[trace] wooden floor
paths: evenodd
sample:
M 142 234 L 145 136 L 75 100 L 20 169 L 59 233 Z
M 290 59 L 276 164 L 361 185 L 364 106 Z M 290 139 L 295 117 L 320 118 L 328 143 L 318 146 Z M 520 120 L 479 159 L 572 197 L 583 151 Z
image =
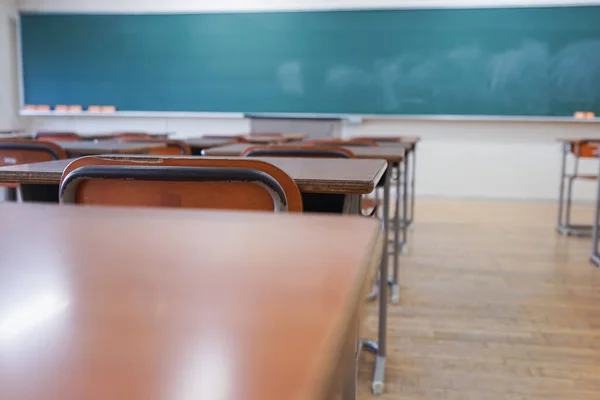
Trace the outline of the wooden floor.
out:
M 384 395 L 376 397 L 370 394 L 373 355 L 362 352 L 359 374 L 359 399 L 381 399 L 522 400 L 553 399 L 557 400 L 600 399 L 600 271 L 589 262 L 590 239 L 561 237 L 554 230 L 556 211 L 554 204 L 515 203 L 460 201 L 422 201 L 418 204 L 415 228 L 411 235 L 409 254 L 401 258 L 401 305 L 391 307 L 389 314 L 387 381 Z M 376 305 L 372 304 L 365 328 L 374 337 L 377 322 Z M 583 206 L 575 214 L 586 224 L 591 218 L 591 209 Z

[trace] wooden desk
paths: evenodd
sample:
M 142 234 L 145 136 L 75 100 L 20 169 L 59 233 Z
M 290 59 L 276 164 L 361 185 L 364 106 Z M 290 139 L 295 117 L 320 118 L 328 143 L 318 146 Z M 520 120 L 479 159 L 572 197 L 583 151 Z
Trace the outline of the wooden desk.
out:
M 215 138 L 211 137 L 209 138 L 197 137 L 195 138 L 191 138 L 183 139 L 190 147 L 193 155 L 201 155 L 203 150 L 205 149 L 237 143 L 239 141 L 236 139 L 227 137 L 221 138 Z
M 406 175 L 409 169 L 408 160 L 405 156 L 406 150 L 402 145 L 373 147 L 363 146 L 340 146 L 351 151 L 360 159 L 382 159 L 387 161 L 391 166 L 390 170 L 395 169 L 398 171 L 396 183 L 396 192 L 394 214 L 392 221 L 394 228 L 394 237 L 391 241 L 393 245 L 393 250 L 394 270 L 391 288 L 392 294 L 391 299 L 394 304 L 399 303 L 400 299 L 398 280 L 399 272 L 399 252 L 407 253 L 408 229 L 408 223 L 400 221 L 408 221 L 408 179 L 403 179 L 404 190 L 402 191 L 403 201 L 401 206 L 400 201 L 400 177 Z M 203 154 L 210 156 L 240 156 L 247 149 L 254 145 L 248 144 L 240 143 L 231 145 L 208 149 L 203 151 Z M 384 200 L 383 209 L 389 208 L 390 203 Z M 305 160 L 306 165 L 314 163 L 316 159 Z M 403 164 L 405 173 L 400 170 Z
M 404 157 L 404 153 L 397 148 L 383 147 L 346 146 L 340 146 L 346 148 L 354 153 L 358 159 L 380 159 L 388 161 L 390 163 L 399 163 L 403 161 Z M 241 143 L 212 148 L 203 151 L 203 154 L 209 156 L 239 156 L 248 148 L 256 145 Z
M 304 133 L 285 133 L 281 135 L 274 136 L 262 135 L 256 133 L 252 134 L 246 136 L 245 138 L 249 143 L 254 144 L 281 144 L 285 143 L 298 142 L 304 140 L 308 135 Z
M 384 174 L 387 166 L 385 162 L 381 160 L 316 159 L 307 164 L 306 159 L 288 158 L 256 158 L 277 166 L 293 178 L 303 193 L 356 194 L 366 194 L 371 192 Z M 59 160 L 53 161 L 29 164 L 23 164 L 5 167 L 0 167 L 0 182 L 9 182 L 23 184 L 43 184 L 58 185 L 65 167 L 73 160 Z M 160 160 L 159 156 L 153 159 Z
M 395 166 L 397 170 L 397 176 L 403 179 L 396 179 L 396 213 L 394 217 L 394 224 L 396 227 L 400 226 L 402 237 L 400 244 L 402 253 L 407 253 L 408 229 L 414 221 L 415 205 L 416 160 L 416 151 L 417 145 L 421 139 L 417 137 L 376 137 L 371 138 L 376 141 L 379 147 L 392 148 L 400 148 L 404 156 L 402 169 L 398 163 Z M 392 285 L 392 302 L 396 304 L 399 302 L 399 295 L 397 283 Z M 398 267 L 396 263 L 394 270 L 394 277 L 398 276 Z M 397 194 L 402 193 L 402 198 L 401 205 Z M 399 189 L 402 184 L 402 191 Z M 401 215 L 396 215 L 399 211 Z M 397 278 L 394 278 L 395 283 Z
M 388 137 L 384 136 L 365 136 L 360 138 L 368 139 L 372 140 L 376 142 L 381 146 L 400 145 L 404 145 L 413 146 L 417 144 L 421 141 L 421 137 L 409 136 L 392 136 Z
M 88 155 L 113 154 L 138 154 L 145 153 L 153 149 L 162 148 L 166 147 L 166 144 L 156 143 L 131 143 L 112 140 L 103 140 L 98 142 L 88 141 L 73 141 L 59 141 L 53 142 L 65 150 L 70 157 L 76 157 Z
M 598 179 L 598 174 L 583 174 L 579 172 L 579 162 L 580 158 L 589 158 L 594 155 L 591 153 L 598 150 L 593 148 L 600 145 L 600 138 L 561 138 L 556 140 L 561 143 L 562 151 L 559 197 L 558 200 L 558 214 L 556 230 L 560 233 L 569 236 L 592 236 L 595 224 L 575 224 L 571 222 L 571 213 L 573 189 L 573 184 L 575 180 L 584 180 L 593 181 Z M 568 154 L 571 154 L 572 163 L 567 163 Z M 568 173 L 567 169 L 571 169 Z
M 336 373 L 346 371 L 350 384 L 356 347 L 355 332 L 364 304 L 364 296 L 381 255 L 381 234 L 378 222 L 361 218 L 250 213 L 225 213 L 177 210 L 1 204 L 0 230 L 7 233 L 0 244 L 0 399 L 104 400 L 109 399 L 245 399 L 249 400 L 324 399 L 332 392 Z
M 117 135 L 125 134 L 128 132 L 112 132 L 110 133 L 102 133 L 84 134 L 80 134 L 85 140 L 114 140 Z M 148 133 L 149 136 L 153 138 L 168 138 L 170 134 L 168 133 Z
M 32 139 L 32 135 L 28 133 L 15 132 L 13 133 L 1 133 L 0 136 L 0 140 L 3 139 Z
M 20 128 L 15 128 L 17 129 L 0 130 L 0 135 L 4 134 L 19 133 L 25 133 L 25 130 Z
M 394 141 L 386 140 L 381 140 L 375 139 L 379 146 L 388 147 L 403 147 L 405 152 L 403 182 L 404 190 L 403 213 L 401 223 L 407 228 L 413 225 L 415 209 L 415 193 L 416 171 L 416 154 L 417 145 L 420 141 L 420 138 L 416 137 L 397 137 Z M 410 174 L 410 184 L 408 177 Z M 406 210 L 404 208 L 406 204 Z M 411 160 L 409 164 L 409 159 Z

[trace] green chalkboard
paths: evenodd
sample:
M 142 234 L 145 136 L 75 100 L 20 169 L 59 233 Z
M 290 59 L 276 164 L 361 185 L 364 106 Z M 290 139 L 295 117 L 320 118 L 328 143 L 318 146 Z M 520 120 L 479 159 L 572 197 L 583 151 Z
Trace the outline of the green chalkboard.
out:
M 21 19 L 24 95 L 26 104 L 46 104 L 115 105 L 118 110 L 267 113 L 479 115 L 568 116 L 579 110 L 600 112 L 600 6 L 567 7 L 471 9 L 373 10 L 257 13 L 106 15 L 44 14 L 22 14 Z

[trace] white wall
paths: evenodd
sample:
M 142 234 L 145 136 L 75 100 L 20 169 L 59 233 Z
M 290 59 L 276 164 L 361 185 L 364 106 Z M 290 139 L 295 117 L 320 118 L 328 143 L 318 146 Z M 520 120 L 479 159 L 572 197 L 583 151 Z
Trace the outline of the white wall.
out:
M 560 165 L 560 147 L 556 141 L 557 137 L 600 137 L 600 124 L 586 123 L 434 121 L 430 120 L 369 120 L 359 125 L 342 125 L 341 130 L 343 137 L 362 135 L 417 135 L 423 138 L 418 155 L 417 191 L 419 195 L 433 196 L 529 199 L 556 199 L 558 190 L 558 173 Z M 433 6 L 495 6 L 552 4 L 556 5 L 579 4 L 597 4 L 599 1 L 517 0 L 271 0 L 223 0 L 219 2 L 204 0 L 112 0 L 108 1 L 72 0 L 19 0 L 18 9 L 32 11 L 127 12 L 164 12 L 232 10 L 272 10 Z M 249 121 L 241 119 L 144 118 L 33 117 L 27 121 L 31 129 L 66 129 L 84 132 L 124 129 L 137 129 L 151 131 L 174 131 L 181 137 L 206 133 L 236 133 L 249 131 Z M 595 185 L 583 182 L 576 192 L 583 199 L 592 199 Z M 596 165 L 592 162 L 584 165 L 585 169 L 596 172 Z
M 16 8 L 14 0 L 0 0 L 0 130 L 11 129 L 18 127 L 17 110 L 17 80 L 16 61 L 14 55 L 15 46 L 14 41 L 15 36 L 14 31 L 14 24 L 16 13 Z

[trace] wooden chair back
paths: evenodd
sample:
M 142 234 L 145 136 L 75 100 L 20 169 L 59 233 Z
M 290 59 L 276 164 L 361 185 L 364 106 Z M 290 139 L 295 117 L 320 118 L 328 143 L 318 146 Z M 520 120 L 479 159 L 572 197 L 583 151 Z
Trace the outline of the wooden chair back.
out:
M 82 141 L 84 137 L 74 132 L 37 132 L 34 138 L 40 141 Z
M 598 158 L 598 148 L 600 145 L 598 142 L 594 143 L 589 143 L 583 142 L 572 146 L 572 153 L 576 156 L 582 158 Z
M 75 160 L 64 171 L 60 185 L 60 203 L 146 207 L 175 207 L 237 210 L 302 212 L 302 200 L 300 192 L 293 179 L 280 169 L 263 161 L 244 159 L 224 159 L 149 157 L 94 157 L 90 156 Z
M 320 139 L 312 140 L 306 143 L 307 145 L 316 146 L 328 145 L 339 146 L 359 146 L 372 147 L 376 147 L 379 145 L 373 140 L 345 140 L 337 138 L 333 138 L 331 139 Z
M 255 146 L 247 148 L 242 154 L 242 157 L 282 157 L 305 158 L 355 158 L 355 154 L 349 150 L 341 147 L 331 146 Z
M 191 149 L 189 145 L 185 142 L 180 140 L 171 139 L 153 138 L 144 138 L 142 139 L 136 138 L 127 137 L 119 140 L 126 142 L 163 143 L 168 147 L 164 148 L 158 149 L 153 149 L 148 152 L 149 155 L 166 156 L 191 155 Z
M 4 166 L 49 161 L 68 158 L 66 152 L 59 146 L 51 142 L 42 142 L 31 140 L 0 140 L 0 166 Z

